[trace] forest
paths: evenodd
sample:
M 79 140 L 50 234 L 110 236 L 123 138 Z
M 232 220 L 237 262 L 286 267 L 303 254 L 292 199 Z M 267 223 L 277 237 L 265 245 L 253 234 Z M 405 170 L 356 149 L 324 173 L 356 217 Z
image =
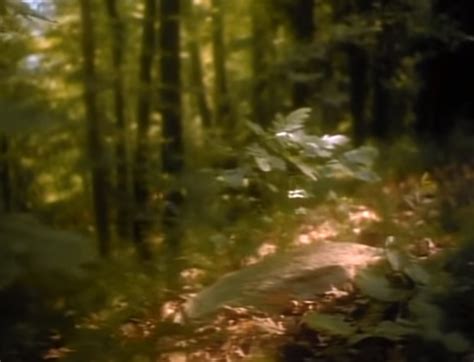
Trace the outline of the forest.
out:
M 223 362 L 474 361 L 474 1 L 461 0 L 0 0 L 0 362 L 68 361 L 126 362 Z

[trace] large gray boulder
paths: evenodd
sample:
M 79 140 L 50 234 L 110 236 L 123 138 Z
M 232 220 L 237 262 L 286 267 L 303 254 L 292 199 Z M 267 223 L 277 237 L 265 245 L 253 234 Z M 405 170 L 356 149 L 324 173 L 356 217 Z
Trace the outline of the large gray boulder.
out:
M 310 299 L 353 280 L 355 276 L 361 269 L 379 262 L 385 254 L 382 249 L 349 242 L 323 242 L 315 244 L 296 248 L 288 252 L 268 256 L 260 262 L 224 276 L 218 280 L 212 285 L 204 289 L 185 304 L 185 312 L 190 319 L 201 319 L 210 317 L 218 311 L 223 306 L 237 306 L 252 307 L 270 313 L 278 313 L 290 300 L 301 300 Z

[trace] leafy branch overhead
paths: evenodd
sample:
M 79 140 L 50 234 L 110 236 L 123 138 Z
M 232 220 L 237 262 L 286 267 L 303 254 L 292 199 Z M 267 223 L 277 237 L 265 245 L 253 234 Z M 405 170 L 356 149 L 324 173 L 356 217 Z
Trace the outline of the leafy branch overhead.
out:
M 349 137 L 342 135 L 327 135 L 319 136 L 308 133 L 306 123 L 310 116 L 311 108 L 300 108 L 285 116 L 277 115 L 270 129 L 266 130 L 256 123 L 248 122 L 248 126 L 257 138 L 256 142 L 247 147 L 247 154 L 253 159 L 258 170 L 263 172 L 280 171 L 296 171 L 312 181 L 317 181 L 324 178 L 353 178 L 369 182 L 374 182 L 380 180 L 372 169 L 378 152 L 374 147 L 366 146 L 351 149 Z
M 29 5 L 25 2 L 17 0 L 4 0 L 5 2 L 6 8 L 9 12 L 23 17 L 37 19 L 49 22 L 56 22 L 55 20 L 51 19 L 40 12 L 34 9 Z

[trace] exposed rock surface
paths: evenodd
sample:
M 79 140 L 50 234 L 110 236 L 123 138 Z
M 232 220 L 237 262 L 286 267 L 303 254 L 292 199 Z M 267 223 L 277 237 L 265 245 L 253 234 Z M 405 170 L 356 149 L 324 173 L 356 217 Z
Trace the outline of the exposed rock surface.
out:
M 224 306 L 250 306 L 269 313 L 279 312 L 292 299 L 300 300 L 314 298 L 318 295 L 352 280 L 360 269 L 376 263 L 381 260 L 384 254 L 382 249 L 354 243 L 344 242 L 324 242 L 302 247 L 291 251 L 270 256 L 255 264 L 224 276 L 212 285 L 204 289 L 184 305 L 188 318 L 195 319 L 201 319 L 211 316 Z

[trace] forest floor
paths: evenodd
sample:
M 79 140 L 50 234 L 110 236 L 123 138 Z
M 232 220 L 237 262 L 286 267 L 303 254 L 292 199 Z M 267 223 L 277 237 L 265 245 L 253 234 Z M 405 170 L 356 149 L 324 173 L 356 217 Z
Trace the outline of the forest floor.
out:
M 111 341 L 116 347 L 129 352 L 121 357 L 101 360 L 172 362 L 225 361 L 280 361 L 284 362 L 313 361 L 386 361 L 393 362 L 416 361 L 473 361 L 474 350 L 470 341 L 474 336 L 474 306 L 467 301 L 474 296 L 474 270 L 469 269 L 471 285 L 467 281 L 447 298 L 442 295 L 436 303 L 422 305 L 425 309 L 444 318 L 440 331 L 429 331 L 423 323 L 411 320 L 409 311 L 418 287 L 405 275 L 390 275 L 402 289 L 410 290 L 410 297 L 393 300 L 377 300 L 363 293 L 354 285 L 339 289 L 335 288 L 310 300 L 291 301 L 277 316 L 245 308 L 222 308 L 216 317 L 203 324 L 183 322 L 182 305 L 185 298 L 176 298 L 114 325 L 115 330 L 107 330 L 112 334 Z M 377 191 L 370 187 L 362 188 L 357 197 L 347 198 L 338 197 L 329 202 L 318 205 L 305 214 L 295 231 L 293 240 L 295 244 L 317 243 L 322 240 L 351 241 L 383 248 L 387 236 L 394 235 L 403 241 L 403 247 L 412 258 L 421 262 L 443 259 L 460 245 L 460 240 L 471 237 L 474 196 L 474 169 L 467 166 L 454 166 L 439 170 L 435 173 L 408 177 L 401 181 L 386 183 Z M 82 360 L 74 357 L 76 347 L 61 346 L 50 350 L 44 355 L 45 359 Z M 269 234 L 255 254 L 255 261 L 276 250 L 278 245 L 272 241 L 275 235 Z M 311 321 L 315 312 L 324 316 L 337 316 L 332 319 Z M 96 334 L 102 330 L 101 323 L 89 323 L 89 328 Z M 451 273 L 466 273 L 467 262 Z M 450 308 L 458 309 L 446 314 L 440 312 Z M 438 273 L 435 277 L 442 283 L 443 275 Z M 194 283 L 191 270 L 189 283 Z M 433 332 L 431 337 L 424 334 Z

